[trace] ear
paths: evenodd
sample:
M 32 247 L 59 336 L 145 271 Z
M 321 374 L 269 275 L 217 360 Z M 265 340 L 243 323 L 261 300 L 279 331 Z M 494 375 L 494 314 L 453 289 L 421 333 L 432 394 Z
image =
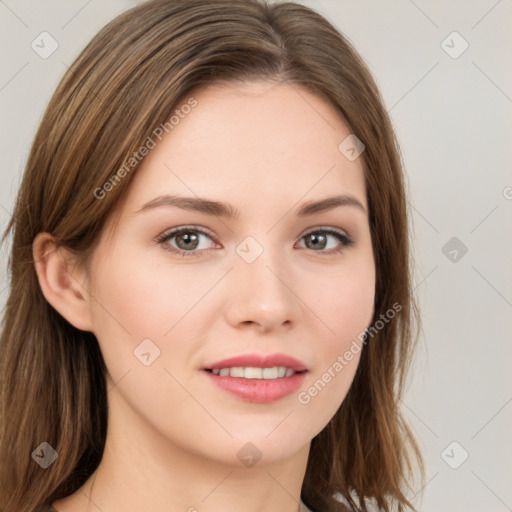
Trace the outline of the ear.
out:
M 58 245 L 54 237 L 48 233 L 39 233 L 34 240 L 32 248 L 35 267 L 41 289 L 47 301 L 71 324 L 78 329 L 92 332 L 93 327 L 89 304 L 90 299 L 86 289 L 87 283 L 87 277 L 83 271 L 77 270 L 74 266 L 76 258 L 70 251 L 63 247 Z

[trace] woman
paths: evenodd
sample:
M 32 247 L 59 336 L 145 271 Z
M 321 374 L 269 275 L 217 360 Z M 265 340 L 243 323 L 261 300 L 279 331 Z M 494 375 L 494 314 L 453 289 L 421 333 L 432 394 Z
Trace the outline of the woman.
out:
M 3 239 L 12 231 L 11 288 L 6 308 L 0 351 L 2 405 L 0 459 L 2 512 L 103 510 L 278 511 L 403 510 L 413 508 L 406 495 L 411 471 L 422 462 L 415 442 L 397 407 L 416 335 L 413 328 L 417 310 L 411 293 L 406 202 L 398 145 L 375 83 L 354 48 L 328 21 L 308 8 L 292 3 L 270 5 L 258 0 L 151 0 L 121 15 L 100 31 L 69 69 L 52 98 L 36 135 L 11 221 Z

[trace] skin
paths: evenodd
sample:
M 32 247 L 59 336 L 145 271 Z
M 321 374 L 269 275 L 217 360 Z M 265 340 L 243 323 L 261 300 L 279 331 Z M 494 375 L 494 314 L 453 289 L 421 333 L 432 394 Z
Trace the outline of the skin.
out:
M 366 190 L 361 158 L 349 162 L 337 147 L 352 132 L 329 103 L 302 88 L 274 82 L 260 81 L 242 84 L 206 87 L 193 92 L 199 104 L 151 151 L 136 172 L 114 230 L 110 220 L 86 268 L 78 268 L 66 248 L 55 249 L 51 235 L 41 232 L 34 241 L 34 258 L 41 288 L 50 304 L 75 327 L 96 334 L 108 369 L 109 424 L 104 456 L 98 469 L 77 493 L 53 503 L 58 512 L 95 510 L 152 511 L 297 512 L 311 441 L 325 426 L 342 403 L 353 379 L 361 354 L 357 354 L 308 404 L 300 404 L 296 392 L 271 404 L 250 403 L 214 387 L 201 368 L 221 359 L 246 353 L 286 353 L 304 362 L 309 370 L 299 392 L 309 389 L 350 347 L 354 339 L 370 325 L 373 313 L 375 270 L 367 212 Z M 241 214 L 231 220 L 169 206 L 137 212 L 147 202 L 162 194 L 196 196 L 232 204 Z M 213 238 L 200 236 L 201 255 L 184 257 L 167 251 L 155 239 L 184 224 L 204 228 Z M 343 193 L 357 198 L 366 211 L 346 205 L 301 219 L 295 212 L 303 203 Z M 328 234 L 325 245 L 312 245 L 306 234 L 326 226 L 349 234 L 355 244 L 345 249 L 337 238 Z M 236 253 L 236 247 L 249 235 L 263 247 L 263 253 L 250 265 Z M 160 356 L 147 367 L 134 356 L 134 349 L 148 337 L 160 349 Z M 249 441 L 261 452 L 261 459 L 252 467 L 243 466 L 236 453 Z M 184 250 L 188 247 L 174 238 L 166 244 Z

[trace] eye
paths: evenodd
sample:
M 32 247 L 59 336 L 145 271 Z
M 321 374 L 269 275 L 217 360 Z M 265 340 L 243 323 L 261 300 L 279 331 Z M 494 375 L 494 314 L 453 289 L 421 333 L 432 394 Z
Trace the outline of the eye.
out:
M 201 256 L 204 250 L 211 248 L 216 241 L 205 231 L 194 226 L 184 226 L 173 230 L 161 236 L 156 240 L 165 250 L 181 256 Z M 305 248 L 313 250 L 315 252 L 324 253 L 328 255 L 340 253 L 348 247 L 354 245 L 354 241 L 345 233 L 331 228 L 321 228 L 310 232 L 303 236 L 300 241 L 305 240 Z M 208 245 L 208 239 L 210 242 L 210 247 Z
M 306 248 L 311 249 L 316 252 L 320 252 L 328 254 L 334 254 L 342 252 L 346 248 L 354 245 L 354 241 L 345 233 L 331 228 L 322 228 L 310 232 L 303 236 L 301 240 L 305 240 Z M 332 241 L 332 239 L 336 239 L 338 243 Z M 324 250 L 325 248 L 332 249 L 328 251 Z M 329 242 L 329 238 L 331 239 L 331 243 Z
M 208 242 L 204 243 L 204 239 L 214 241 L 210 235 L 202 230 L 192 226 L 185 226 L 174 230 L 159 237 L 157 241 L 167 251 L 184 256 L 198 256 L 202 254 L 202 250 L 208 249 Z

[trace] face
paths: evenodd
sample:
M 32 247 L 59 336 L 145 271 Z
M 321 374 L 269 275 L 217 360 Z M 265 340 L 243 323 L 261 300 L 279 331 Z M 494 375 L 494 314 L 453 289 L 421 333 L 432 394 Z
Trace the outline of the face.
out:
M 367 211 L 366 191 L 361 157 L 350 162 L 337 147 L 352 132 L 329 104 L 299 87 L 266 82 L 207 87 L 190 94 L 198 104 L 187 112 L 149 153 L 136 172 L 113 232 L 109 223 L 88 265 L 88 287 L 94 299 L 90 303 L 91 319 L 109 372 L 109 407 L 122 407 L 138 424 L 169 444 L 213 461 L 240 465 L 240 451 L 250 441 L 262 456 L 261 463 L 284 459 L 304 447 L 323 429 L 340 406 L 353 379 L 361 355 L 353 343 L 372 321 L 375 283 L 375 271 Z M 339 195 L 345 199 L 317 206 L 312 204 Z

